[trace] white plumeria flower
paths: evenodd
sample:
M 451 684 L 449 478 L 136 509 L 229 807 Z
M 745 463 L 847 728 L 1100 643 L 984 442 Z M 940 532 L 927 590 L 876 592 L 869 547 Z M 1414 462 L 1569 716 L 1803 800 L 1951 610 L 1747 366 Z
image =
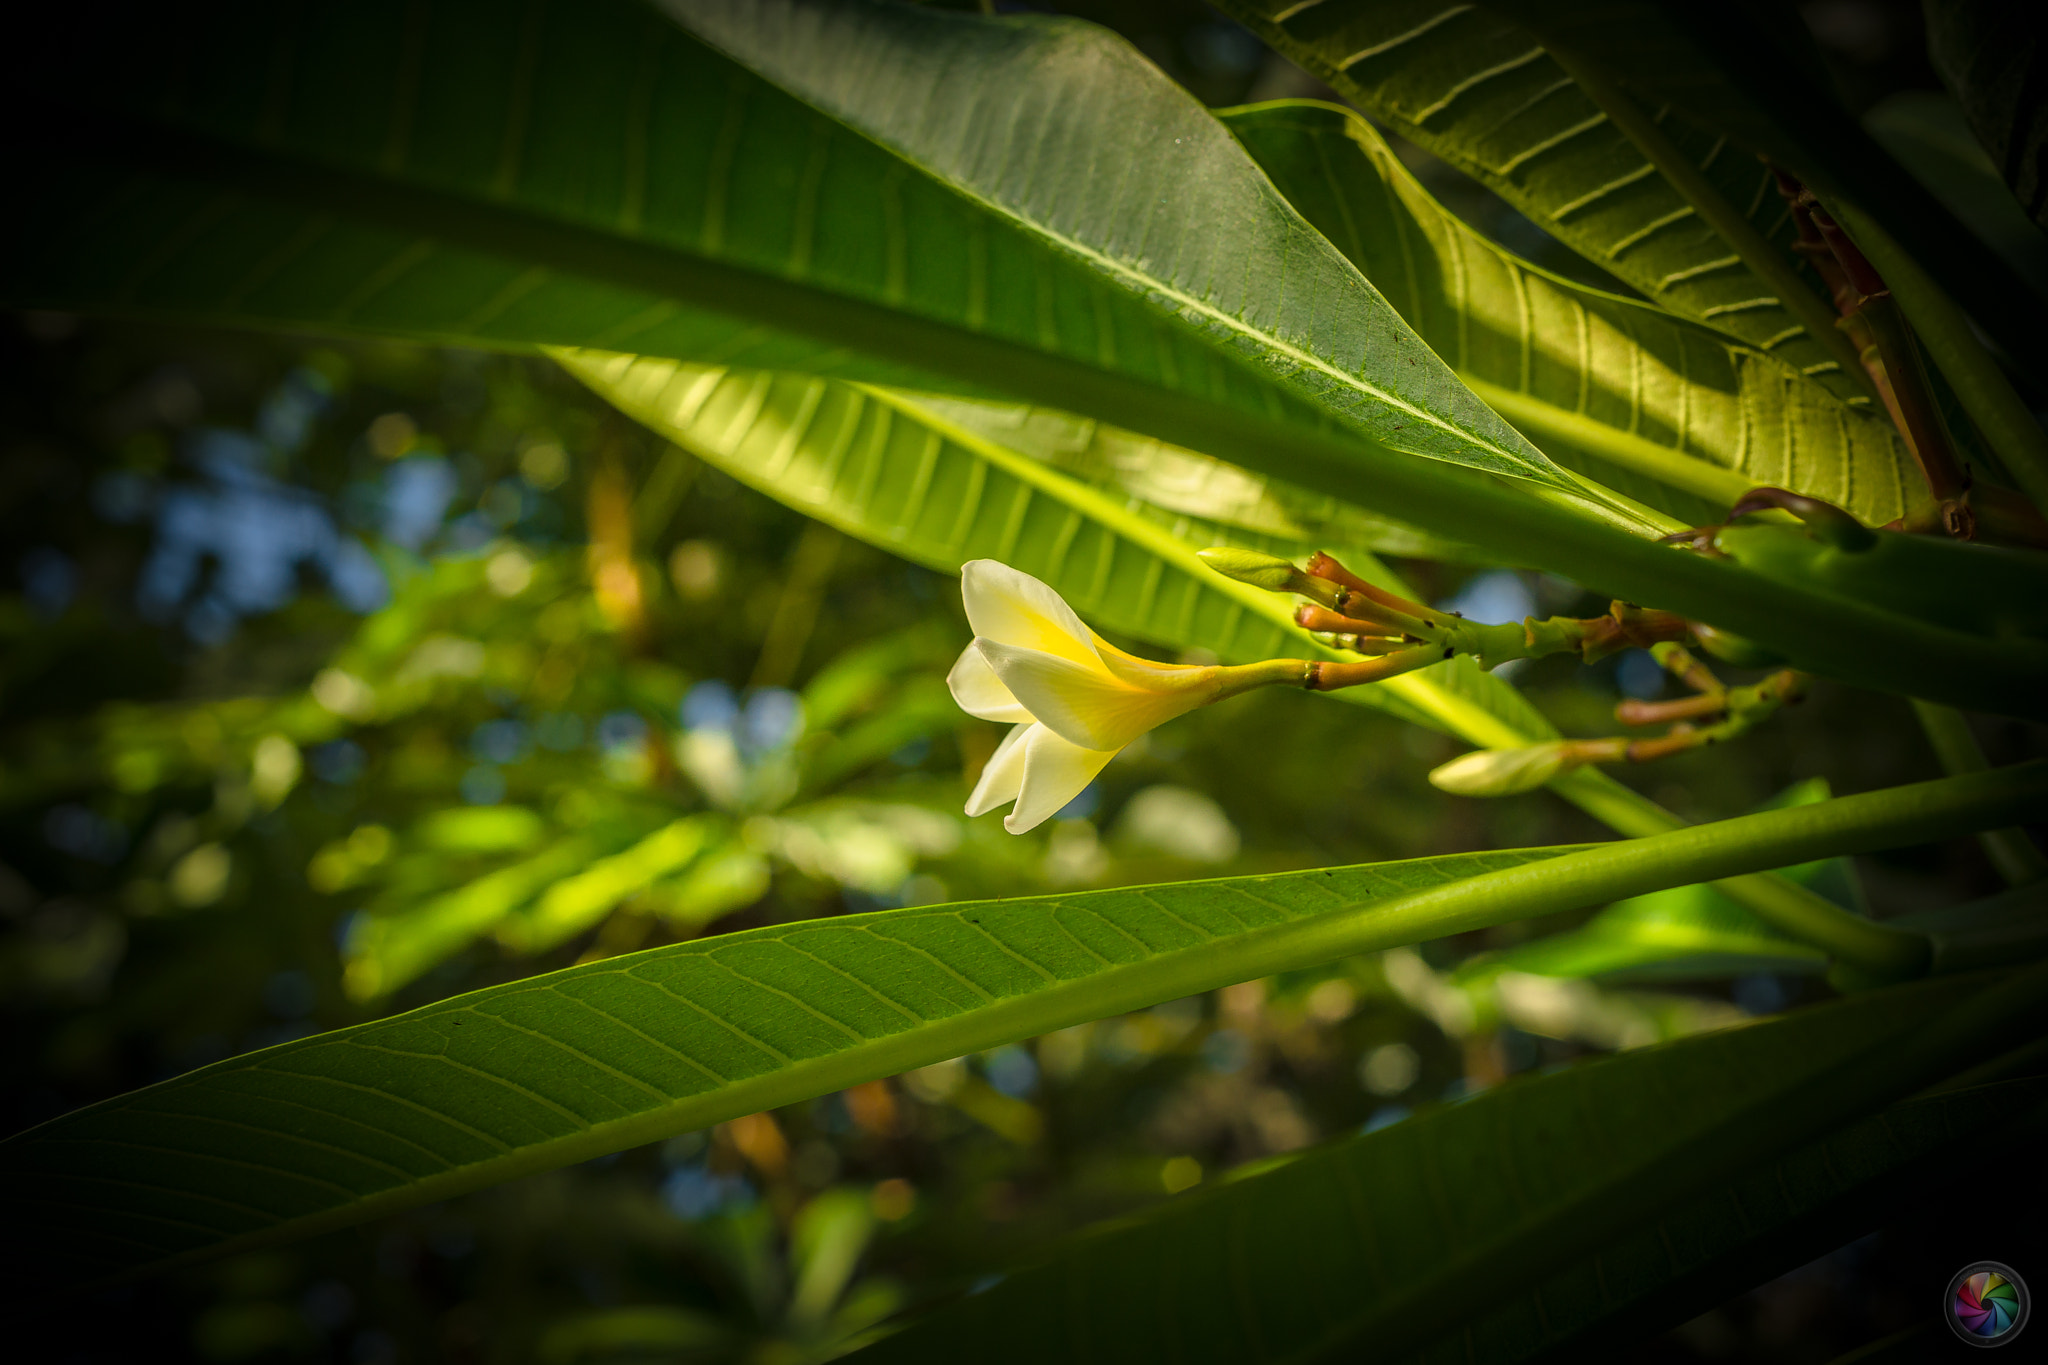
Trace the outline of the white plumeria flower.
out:
M 965 809 L 970 817 L 1016 802 L 1004 825 L 1013 835 L 1028 832 L 1071 802 L 1120 750 L 1149 729 L 1221 697 L 1275 682 L 1303 680 L 1306 663 L 1283 659 L 1239 668 L 1155 663 L 1128 654 L 1095 635 L 1054 591 L 1039 580 L 993 560 L 974 560 L 962 567 L 963 597 L 974 636 L 947 678 L 955 701 L 971 715 L 1014 725 L 985 767 Z

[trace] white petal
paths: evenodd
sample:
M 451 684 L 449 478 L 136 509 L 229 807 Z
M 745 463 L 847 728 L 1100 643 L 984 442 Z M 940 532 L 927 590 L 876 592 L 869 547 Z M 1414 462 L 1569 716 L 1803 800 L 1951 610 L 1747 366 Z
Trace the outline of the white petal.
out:
M 1013 834 L 1024 834 L 1049 818 L 1078 796 L 1115 755 L 1117 750 L 1090 750 L 1070 743 L 1043 725 L 1030 726 L 1022 748 L 1024 755 L 1022 787 L 1015 807 L 1003 822 L 1006 830 Z
M 1214 676 L 1200 669 L 1185 675 L 1165 675 L 1159 688 L 1139 688 L 1071 660 L 978 638 L 975 644 L 987 658 L 997 676 L 1034 718 L 1075 745 L 1096 751 L 1120 749 L 1151 728 L 1199 706 L 1215 694 L 1215 686 L 1200 686 Z
M 1027 723 L 1014 726 L 985 765 L 978 781 L 966 804 L 965 813 L 971 817 L 978 816 L 1016 799 L 1022 788 L 1027 734 L 1038 726 Z
M 1013 646 L 1036 650 L 1101 668 L 1092 633 L 1058 594 L 1041 581 L 992 559 L 970 561 L 962 567 L 963 602 L 974 634 Z
M 969 714 L 983 719 L 1014 724 L 1028 722 L 1034 719 L 995 674 L 985 657 L 971 642 L 963 651 L 947 677 L 948 685 L 957 704 Z

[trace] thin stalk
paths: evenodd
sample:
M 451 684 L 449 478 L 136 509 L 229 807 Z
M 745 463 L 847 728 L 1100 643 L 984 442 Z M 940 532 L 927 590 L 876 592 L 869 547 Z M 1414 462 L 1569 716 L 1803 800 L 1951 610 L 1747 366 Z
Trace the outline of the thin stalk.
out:
M 1913 708 L 1944 770 L 1953 775 L 1989 771 L 1990 765 L 1963 715 L 1952 708 L 1914 699 Z M 2012 887 L 2048 879 L 2048 857 L 2019 827 L 1981 831 L 1976 837 L 1998 873 Z
M 1619 704 L 1615 709 L 1616 719 L 1625 726 L 1640 727 L 1718 715 L 1729 709 L 1725 692 L 1715 692 L 1663 701 L 1647 701 L 1632 699 Z
M 1714 887 L 1783 933 L 1842 960 L 1873 970 L 1884 979 L 1916 974 L 1926 963 L 1924 940 L 1917 944 L 1907 941 L 1916 937 L 1862 918 L 1813 891 L 1773 872 L 1758 872 L 1713 880 Z M 1624 835 L 1640 838 L 1691 828 L 1683 819 L 1596 769 L 1582 768 L 1552 780 L 1550 788 Z
M 1868 382 L 1854 347 L 1836 326 L 1834 310 L 1809 287 L 1792 261 L 1764 237 L 1748 218 L 1722 195 L 1701 170 L 1674 145 L 1657 122 L 1596 65 L 1569 52 L 1550 47 L 1549 54 L 1741 258 L 1754 274 L 1776 291 L 1778 299 L 1835 360 L 1845 375 Z
M 1895 961 L 1910 966 L 1917 954 L 1898 948 L 1895 931 L 1885 930 L 1775 872 L 1759 872 L 1714 880 L 1715 888 L 1789 936 L 1849 960 Z M 1598 769 L 1584 766 L 1559 775 L 1546 784 L 1548 789 L 1626 838 L 1643 838 L 1689 828 L 1686 820 Z M 1516 748 L 1538 740 L 1490 711 L 1443 690 L 1411 685 L 1421 680 L 1400 676 L 1382 684 L 1421 708 L 1454 733 L 1481 748 Z M 1790 866 L 1795 859 L 1774 866 Z
M 1899 429 L 1915 453 L 1934 499 L 1949 504 L 1969 491 L 1970 479 L 1956 454 L 1937 405 L 1914 337 L 1893 294 L 1886 291 L 1864 298 L 1858 313 L 1867 321 L 1890 384 Z
M 1848 200 L 1835 199 L 1826 206 L 1882 276 L 1915 329 L 1929 356 L 1947 379 L 1958 400 L 2034 506 L 2048 515 L 2048 437 L 1971 327 L 1968 318 L 1931 277 L 1877 222 Z

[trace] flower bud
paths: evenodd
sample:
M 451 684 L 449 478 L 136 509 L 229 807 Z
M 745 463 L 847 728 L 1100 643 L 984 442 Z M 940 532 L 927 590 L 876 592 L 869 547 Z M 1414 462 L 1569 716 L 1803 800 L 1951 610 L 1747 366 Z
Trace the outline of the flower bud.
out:
M 1232 547 L 1213 547 L 1198 551 L 1199 557 L 1213 570 L 1227 577 L 1268 591 L 1279 592 L 1294 591 L 1296 580 L 1303 576 L 1297 566 L 1282 558 L 1250 550 Z
M 1748 639 L 1710 626 L 1702 622 L 1693 622 L 1692 630 L 1699 643 L 1708 653 L 1724 662 L 1740 668 L 1760 668 L 1771 667 L 1786 662 L 1782 655 Z
M 1557 741 L 1522 748 L 1477 750 L 1458 757 L 1428 773 L 1429 780 L 1435 787 L 1455 794 L 1478 797 L 1504 796 L 1532 790 L 1546 783 L 1569 766 L 1566 741 Z

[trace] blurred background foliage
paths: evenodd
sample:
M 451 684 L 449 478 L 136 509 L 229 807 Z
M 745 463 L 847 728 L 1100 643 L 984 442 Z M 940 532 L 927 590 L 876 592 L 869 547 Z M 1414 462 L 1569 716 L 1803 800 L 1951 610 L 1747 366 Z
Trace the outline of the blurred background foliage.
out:
M 1134 745 L 1056 821 L 1021 839 L 959 810 L 999 731 L 954 709 L 942 678 L 967 635 L 955 584 L 810 523 L 618 417 L 552 364 L 533 358 L 29 315 L 0 330 L 0 953 L 8 1130 L 229 1055 L 536 972 L 700 935 L 851 910 L 1606 837 L 1545 793 L 1486 803 L 1446 797 L 1422 777 L 1455 747 L 1372 711 L 1271 692 L 1193 715 Z M 116 1292 L 85 1316 L 51 1322 L 49 1360 L 352 1361 L 802 1361 L 826 1358 L 896 1311 L 971 1292 L 1051 1238 L 1237 1170 L 1593 1050 L 1636 1046 L 1824 996 L 1818 961 L 1699 887 L 1225 990 L 945 1064 L 273 1252 L 257 1252 Z M 1620 774 L 1694 819 L 1936 774 L 1905 703 L 1822 683 L 1808 703 L 1747 743 Z M 1886 1330 L 1884 1279 L 1918 1251 L 1900 1234 L 1836 1254 L 1645 1347 L 1648 1359 L 1821 1358 Z M 1097 0 L 1065 7 L 1116 27 L 1211 104 L 1327 92 L 1193 0 Z M 1960 843 L 1799 870 L 1826 893 L 1884 916 L 1988 893 L 1998 885 L 1974 847 Z M 1914 46 L 1912 5 L 1804 5 L 1858 105 L 1935 84 Z M 1641 652 L 1591 667 L 1545 660 L 1516 679 L 1568 734 L 1612 733 L 1618 697 L 1657 695 L 1665 677 Z M 1426 593 L 1486 620 L 1605 608 L 1576 584 L 1501 570 L 1403 562 Z M 1516 251 L 1583 279 L 1592 272 L 1481 189 L 1409 149 L 1435 194 Z M 2014 724 L 1979 729 L 1995 758 L 2042 752 L 2041 734 Z

